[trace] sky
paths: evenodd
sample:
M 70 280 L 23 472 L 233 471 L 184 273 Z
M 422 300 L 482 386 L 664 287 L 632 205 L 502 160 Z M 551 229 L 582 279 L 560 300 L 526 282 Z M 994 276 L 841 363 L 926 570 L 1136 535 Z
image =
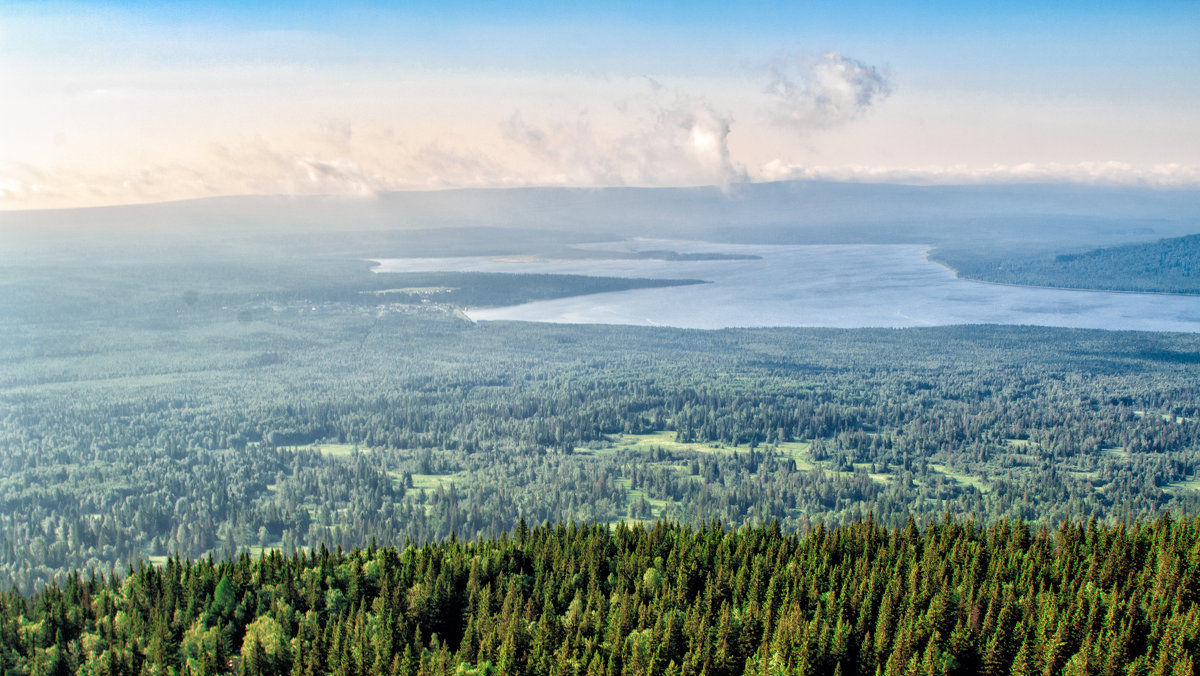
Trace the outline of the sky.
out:
M 1067 182 L 1200 188 L 1200 1 L 1138 2 L 662 2 L 553 3 L 189 2 L 0 2 L 0 209 L 54 208 L 152 202 L 238 194 L 328 194 L 369 196 L 396 190 L 526 186 L 728 186 L 747 181 L 810 179 L 939 184 L 994 182 Z

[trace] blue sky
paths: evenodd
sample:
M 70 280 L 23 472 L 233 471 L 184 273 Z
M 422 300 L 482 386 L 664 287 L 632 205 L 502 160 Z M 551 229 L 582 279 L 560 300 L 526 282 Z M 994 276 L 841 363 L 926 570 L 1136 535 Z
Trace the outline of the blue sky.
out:
M 375 193 L 389 190 L 518 185 L 687 185 L 798 178 L 916 182 L 1063 181 L 1193 186 L 1200 178 L 1200 2 L 1148 3 L 942 3 L 938 2 L 560 3 L 11 3 L 0 5 L 0 88 L 7 103 L 0 115 L 0 209 L 150 201 L 239 193 Z

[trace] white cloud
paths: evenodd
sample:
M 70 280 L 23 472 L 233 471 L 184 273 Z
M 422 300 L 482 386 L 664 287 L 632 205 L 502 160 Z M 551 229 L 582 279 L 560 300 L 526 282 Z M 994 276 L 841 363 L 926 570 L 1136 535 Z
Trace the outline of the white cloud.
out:
M 653 81 L 650 95 L 621 102 L 618 107 L 624 122 L 618 131 L 599 130 L 585 111 L 570 122 L 550 121 L 530 122 L 522 113 L 516 113 L 502 124 L 505 138 L 523 149 L 532 160 L 533 172 L 544 183 L 559 185 L 727 185 L 747 179 L 745 170 L 731 159 L 728 140 L 732 125 L 730 116 L 721 114 L 702 99 L 678 95 L 666 102 L 664 88 Z
M 772 112 L 777 123 L 803 131 L 828 128 L 843 124 L 860 116 L 891 94 L 890 81 L 874 67 L 831 50 L 815 60 L 797 57 L 777 60 L 771 67 L 771 80 L 766 90 L 777 102 Z

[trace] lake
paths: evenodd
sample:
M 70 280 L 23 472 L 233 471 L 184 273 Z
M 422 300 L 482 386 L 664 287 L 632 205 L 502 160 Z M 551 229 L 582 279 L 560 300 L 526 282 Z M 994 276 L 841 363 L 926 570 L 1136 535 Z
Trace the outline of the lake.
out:
M 684 260 L 624 259 L 545 260 L 517 257 L 403 258 L 380 259 L 376 272 L 464 271 L 587 275 L 594 276 L 704 279 L 706 284 L 625 291 L 533 302 L 509 307 L 471 309 L 466 314 L 475 321 L 510 320 L 547 322 L 652 325 L 706 329 L 773 326 L 872 327 L 903 327 L 984 323 L 1131 330 L 1200 332 L 1200 296 L 1184 296 L 1053 289 L 999 285 L 958 279 L 952 271 L 925 258 L 928 247 L 920 245 L 735 245 L 688 241 L 637 239 L 625 242 L 592 244 L 581 247 L 597 251 L 637 251 L 668 250 L 683 253 L 730 253 L 760 256 L 757 260 Z

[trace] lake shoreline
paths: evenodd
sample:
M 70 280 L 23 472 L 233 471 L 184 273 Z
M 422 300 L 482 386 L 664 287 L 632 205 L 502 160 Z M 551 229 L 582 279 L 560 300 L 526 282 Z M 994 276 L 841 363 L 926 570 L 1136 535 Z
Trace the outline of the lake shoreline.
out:
M 934 326 L 973 324 L 1031 325 L 1120 330 L 1148 330 L 1200 333 L 1200 296 L 1014 285 L 963 278 L 950 266 L 930 258 L 931 246 L 920 244 L 786 245 L 728 245 L 694 241 L 640 242 L 640 245 L 694 252 L 753 254 L 759 259 L 712 257 L 702 260 L 611 259 L 568 261 L 498 259 L 486 257 L 385 259 L 377 269 L 399 271 L 435 270 L 707 279 L 711 284 L 623 291 L 536 301 L 507 307 L 473 308 L 466 311 L 473 321 L 507 320 L 581 324 L 616 324 L 703 329 L 782 326 L 803 326 L 843 328 Z

